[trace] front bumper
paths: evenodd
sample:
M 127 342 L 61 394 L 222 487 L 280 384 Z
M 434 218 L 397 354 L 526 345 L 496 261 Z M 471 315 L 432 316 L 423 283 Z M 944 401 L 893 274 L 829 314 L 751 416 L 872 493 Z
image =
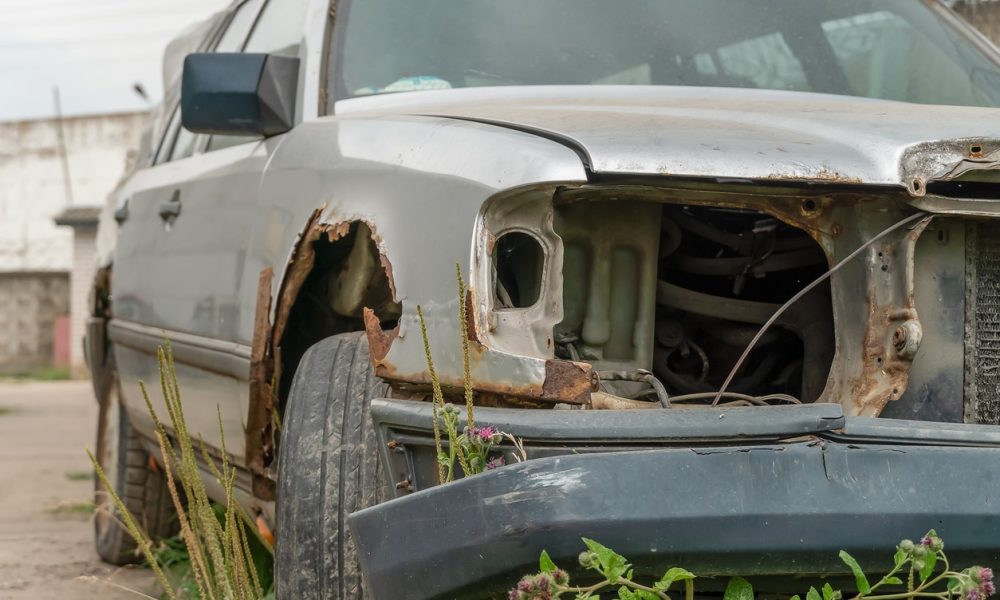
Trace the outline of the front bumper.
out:
M 656 441 L 657 449 L 599 451 L 589 446 L 586 453 L 538 458 L 442 486 L 432 487 L 350 515 L 350 523 L 373 598 L 409 600 L 487 596 L 511 588 L 521 574 L 536 571 L 539 552 L 544 548 L 561 567 L 574 567 L 583 536 L 595 539 L 630 558 L 639 573 L 661 573 L 670 566 L 682 566 L 701 576 L 741 574 L 761 577 L 770 591 L 802 591 L 802 582 L 788 576 L 838 576 L 846 572 L 837 555 L 843 548 L 872 570 L 887 566 L 895 544 L 903 537 L 916 538 L 934 527 L 945 541 L 953 565 L 1000 564 L 1000 428 L 858 418 L 832 418 L 840 406 L 643 412 L 642 417 L 593 410 L 578 423 L 585 438 L 594 419 L 631 419 L 612 436 L 620 444 L 640 429 L 655 430 L 659 422 L 672 437 Z M 382 437 L 397 436 L 415 421 L 403 413 L 423 409 L 388 400 L 373 406 Z M 483 411 L 477 411 L 478 422 L 496 424 L 512 413 L 550 413 L 536 418 L 574 418 L 558 411 Z M 720 442 L 721 423 L 732 423 L 733 439 Z M 725 586 L 725 578 L 700 582 L 699 590 Z M 524 436 L 529 448 L 543 446 L 538 428 L 536 437 Z M 668 421 L 685 420 L 684 432 L 667 425 Z M 532 416 L 513 416 L 527 428 Z M 576 443 L 556 441 L 570 453 Z M 569 433 L 572 422 L 552 435 Z M 516 435 L 518 422 L 505 424 Z

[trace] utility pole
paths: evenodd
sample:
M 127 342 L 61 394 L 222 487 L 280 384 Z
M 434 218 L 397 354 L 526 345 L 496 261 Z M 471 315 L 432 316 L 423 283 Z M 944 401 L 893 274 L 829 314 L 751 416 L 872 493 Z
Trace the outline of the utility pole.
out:
M 68 157 L 64 133 L 59 87 L 53 86 L 55 110 L 57 135 L 62 168 L 64 187 L 67 207 L 74 205 Z

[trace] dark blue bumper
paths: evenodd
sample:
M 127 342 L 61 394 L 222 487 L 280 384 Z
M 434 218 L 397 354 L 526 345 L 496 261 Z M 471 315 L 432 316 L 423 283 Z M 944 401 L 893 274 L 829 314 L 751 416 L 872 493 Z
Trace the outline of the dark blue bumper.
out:
M 841 418 L 839 426 L 779 442 L 744 441 L 736 444 L 694 444 L 645 450 L 603 451 L 541 458 L 425 490 L 352 514 L 350 521 L 371 592 L 376 599 L 420 600 L 433 598 L 482 597 L 511 587 L 520 575 L 536 569 L 539 552 L 544 548 L 561 566 L 574 566 L 585 535 L 613 548 L 629 558 L 642 573 L 680 565 L 702 576 L 735 574 L 769 576 L 838 575 L 845 571 L 836 554 L 846 549 L 867 566 L 884 566 L 901 537 L 916 538 L 934 527 L 944 539 L 954 564 L 1000 565 L 1000 432 L 997 428 Z

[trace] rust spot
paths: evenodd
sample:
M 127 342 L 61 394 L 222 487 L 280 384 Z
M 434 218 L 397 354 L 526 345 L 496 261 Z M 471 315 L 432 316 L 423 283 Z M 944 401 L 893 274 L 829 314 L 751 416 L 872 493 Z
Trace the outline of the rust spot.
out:
M 876 304 L 874 293 L 869 291 L 867 301 L 868 320 L 863 341 L 861 373 L 851 381 L 850 391 L 854 407 L 858 414 L 872 416 L 880 414 L 888 402 L 898 399 L 907 386 L 910 361 L 899 357 L 895 352 L 891 352 L 900 313 L 908 314 L 913 311 L 892 311 Z
M 820 181 L 826 183 L 851 184 L 863 184 L 862 179 L 855 177 L 850 177 L 836 171 L 830 169 L 824 168 L 814 174 L 790 173 L 777 173 L 771 174 L 765 178 L 766 180 L 777 181 Z
M 591 365 L 564 360 L 550 359 L 545 362 L 545 377 L 540 396 L 545 399 L 578 404 L 589 403 L 594 386 L 594 375 Z
M 273 547 L 275 544 L 275 536 L 262 515 L 257 515 L 255 522 L 261 537 Z
M 363 313 L 365 328 L 369 344 L 373 365 L 378 367 L 386 357 L 393 341 L 398 336 L 399 330 L 398 324 L 393 330 L 386 332 L 381 327 L 381 321 L 372 309 L 365 307 Z
M 533 399 L 545 403 L 559 403 L 586 404 L 590 402 L 591 394 L 597 383 L 596 375 L 590 364 L 551 359 L 545 362 L 545 379 L 542 385 L 489 380 L 473 382 L 473 388 L 481 398 L 483 394 L 497 396 L 503 398 L 504 405 L 509 405 L 513 402 L 526 406 L 525 400 L 534 408 Z M 429 374 L 425 371 L 413 373 L 400 373 L 393 363 L 383 360 L 375 364 L 375 372 L 377 376 L 399 382 L 430 385 Z M 439 374 L 440 384 L 451 393 L 460 393 L 464 384 L 461 376 L 449 377 Z
M 475 303 L 474 292 L 471 288 L 467 289 L 464 301 L 465 303 L 466 327 L 468 340 L 482 347 L 481 339 L 478 333 L 475 315 Z

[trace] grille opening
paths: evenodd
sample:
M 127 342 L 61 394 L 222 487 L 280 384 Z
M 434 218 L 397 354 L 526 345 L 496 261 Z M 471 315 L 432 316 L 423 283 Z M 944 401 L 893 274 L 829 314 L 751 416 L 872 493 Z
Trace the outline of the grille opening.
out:
M 646 369 L 652 371 L 672 396 L 716 392 L 738 358 L 761 325 L 786 301 L 829 268 L 821 247 L 805 232 L 758 211 L 634 202 L 591 202 L 558 208 L 555 230 L 564 238 L 564 320 L 556 328 L 557 356 L 593 362 L 598 370 Z M 825 387 L 835 347 L 830 287 L 826 282 L 801 299 L 767 332 L 729 387 L 729 391 L 758 396 L 788 394 L 807 402 L 815 401 Z M 648 385 L 616 382 L 610 392 L 632 398 L 649 395 Z M 601 227 L 586 227 L 599 213 Z

